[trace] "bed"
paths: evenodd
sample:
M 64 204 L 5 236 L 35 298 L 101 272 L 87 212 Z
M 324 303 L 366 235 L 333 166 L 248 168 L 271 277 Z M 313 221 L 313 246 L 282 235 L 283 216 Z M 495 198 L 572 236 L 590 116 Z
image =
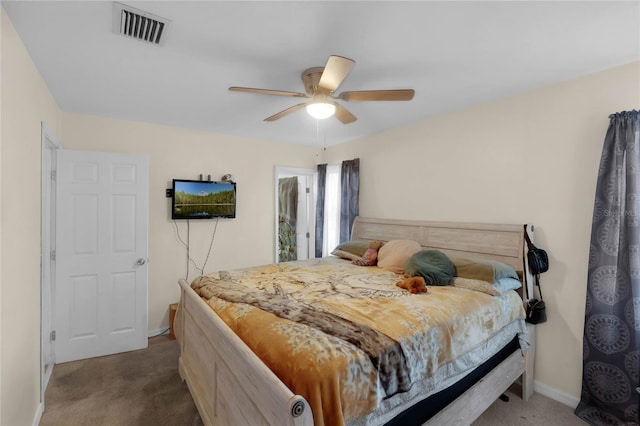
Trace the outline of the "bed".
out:
M 430 287 L 427 295 L 409 295 L 392 284 L 401 277 L 375 267 L 359 267 L 335 257 L 215 273 L 195 280 L 192 285 L 180 279 L 181 299 L 176 319 L 176 331 L 181 349 L 179 364 L 180 375 L 186 382 L 205 424 L 235 425 L 246 424 L 294 425 L 347 424 L 470 424 L 509 387 L 517 385 L 525 401 L 533 392 L 534 329 L 522 320 L 522 303 L 532 291 L 524 241 L 524 231 L 533 236 L 533 226 L 390 220 L 357 217 L 353 227 L 352 240 L 414 240 L 424 249 L 435 249 L 450 256 L 497 261 L 517 271 L 524 284 L 518 293 L 511 291 L 499 296 L 490 296 L 471 290 L 448 287 Z M 455 318 L 444 332 L 435 330 L 426 322 L 413 320 L 409 312 L 422 307 L 430 308 L 429 317 Z M 278 297 L 299 302 L 301 306 L 322 305 L 325 318 L 310 320 L 295 309 L 283 309 Z M 463 299 L 464 312 L 482 311 L 472 320 L 450 311 L 444 300 Z M 427 334 L 419 338 L 394 336 L 398 325 Z M 313 367 L 297 365 L 299 359 L 309 358 L 309 351 L 318 357 Z M 366 328 L 352 331 L 343 318 L 354 318 Z M 338 364 L 343 359 L 340 372 L 327 374 L 320 366 Z M 288 349 L 277 349 L 278 332 L 286 337 Z M 379 339 L 388 352 L 381 352 L 368 343 Z M 505 312 L 497 316 L 489 312 L 486 303 Z M 254 287 L 260 287 L 271 296 L 264 298 Z M 476 324 L 483 321 L 489 324 L 483 332 Z M 324 344 L 336 345 L 324 354 Z M 348 298 L 350 306 L 336 307 Z M 344 309 L 349 312 L 334 315 L 336 309 Z M 479 343 L 468 337 L 482 335 Z M 331 295 L 319 288 L 332 287 Z M 384 309 L 373 304 L 381 299 Z M 303 294 L 302 289 L 311 290 L 311 296 Z M 412 367 L 406 371 L 396 364 Z M 388 312 L 394 314 L 378 322 Z M 403 362 L 395 362 L 399 352 Z

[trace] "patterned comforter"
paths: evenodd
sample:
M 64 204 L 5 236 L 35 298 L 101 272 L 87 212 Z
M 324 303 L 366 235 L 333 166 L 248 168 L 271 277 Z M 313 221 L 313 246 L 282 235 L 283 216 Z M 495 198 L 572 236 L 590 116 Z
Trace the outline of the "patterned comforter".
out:
M 351 422 L 359 423 L 380 409 L 389 398 L 417 390 L 419 382 L 422 391 L 425 383 L 441 381 L 442 369 L 458 375 L 478 361 L 460 363 L 458 359 L 477 350 L 504 328 L 510 326 L 516 332 L 524 332 L 524 312 L 520 297 L 513 291 L 497 297 L 474 291 L 451 287 L 430 287 L 428 293 L 414 295 L 394 285 L 401 276 L 376 267 L 360 267 L 338 258 L 327 258 L 268 265 L 231 271 L 223 271 L 196 278 L 191 286 L 232 329 L 293 392 L 304 397 L 310 404 L 316 425 L 337 425 Z

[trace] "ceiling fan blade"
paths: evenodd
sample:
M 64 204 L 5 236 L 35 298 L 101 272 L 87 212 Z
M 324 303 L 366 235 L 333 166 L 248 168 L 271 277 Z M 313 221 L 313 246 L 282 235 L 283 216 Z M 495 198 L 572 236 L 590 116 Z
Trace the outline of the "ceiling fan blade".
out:
M 283 117 L 299 110 L 305 107 L 309 103 L 307 102 L 303 103 L 301 103 L 286 109 L 275 114 L 263 120 L 269 122 L 277 120 Z
M 348 124 L 353 122 L 357 120 L 357 118 L 350 112 L 345 108 L 339 104 L 335 103 L 336 106 L 335 117 L 344 124 Z
M 395 90 L 379 90 L 357 91 L 344 92 L 339 95 L 338 98 L 345 101 L 407 101 L 413 99 L 415 92 L 413 89 L 397 89 Z
M 319 87 L 333 93 L 341 84 L 350 72 L 355 64 L 355 61 L 344 57 L 332 55 L 329 58 L 324 68 L 324 70 L 318 84 Z
M 283 91 L 277 90 L 263 89 L 244 87 L 238 87 L 232 86 L 227 90 L 232 91 L 254 93 L 272 95 L 280 96 L 301 97 L 309 97 L 306 94 L 297 92 Z

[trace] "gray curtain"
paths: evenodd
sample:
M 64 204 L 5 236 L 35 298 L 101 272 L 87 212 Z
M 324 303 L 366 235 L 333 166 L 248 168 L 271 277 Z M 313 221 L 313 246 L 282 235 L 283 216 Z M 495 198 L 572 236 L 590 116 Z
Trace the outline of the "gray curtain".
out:
M 282 262 L 297 260 L 297 246 L 296 229 L 297 215 L 298 193 L 298 181 L 297 177 L 292 177 L 288 178 L 281 178 L 278 182 L 279 223 L 278 235 L 279 241 L 279 261 Z
M 317 198 L 316 207 L 315 230 L 315 257 L 320 259 L 323 255 L 324 220 L 325 199 L 326 179 L 326 174 L 327 164 L 319 164 L 317 167 L 317 174 L 318 178 L 317 183 Z
M 341 203 L 340 226 L 340 243 L 350 240 L 351 231 L 354 220 L 359 213 L 359 159 L 342 161 L 341 172 Z
M 583 371 L 581 400 L 575 411 L 578 416 L 592 425 L 617 425 L 638 424 L 640 353 L 640 111 L 630 111 L 611 115 L 602 153 L 597 184 L 590 245 L 583 348 Z

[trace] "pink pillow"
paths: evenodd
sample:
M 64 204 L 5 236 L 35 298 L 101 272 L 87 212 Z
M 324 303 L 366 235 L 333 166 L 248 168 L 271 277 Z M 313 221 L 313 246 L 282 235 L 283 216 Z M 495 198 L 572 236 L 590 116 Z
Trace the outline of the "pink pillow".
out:
M 421 250 L 422 248 L 419 243 L 413 240 L 392 240 L 385 243 L 380 249 L 378 253 L 378 266 L 384 269 L 400 274 L 404 273 L 404 264 L 411 256 Z

